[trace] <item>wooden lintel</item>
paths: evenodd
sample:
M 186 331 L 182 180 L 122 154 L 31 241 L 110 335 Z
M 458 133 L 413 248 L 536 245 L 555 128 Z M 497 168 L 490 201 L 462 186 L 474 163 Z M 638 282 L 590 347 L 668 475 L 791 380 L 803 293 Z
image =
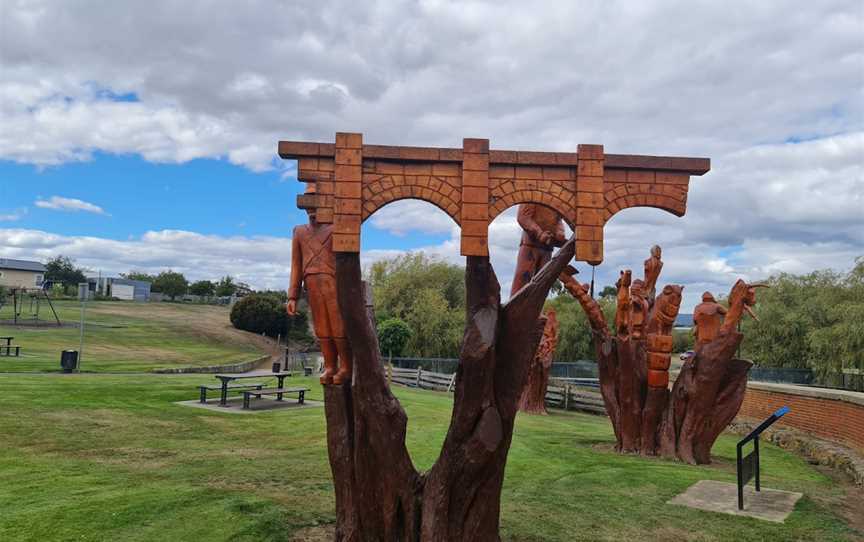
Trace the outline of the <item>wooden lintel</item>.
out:
M 656 170 L 686 173 L 692 175 L 701 176 L 710 170 L 710 158 L 678 157 L 614 154 L 605 154 L 605 169 L 633 169 Z M 368 145 L 363 145 L 362 154 L 364 158 L 382 160 L 436 162 L 462 162 L 462 148 L 454 148 Z M 578 161 L 577 153 L 491 150 L 489 154 L 489 163 L 501 165 L 560 166 L 576 166 Z M 280 141 L 278 145 L 278 155 L 284 159 L 327 157 L 332 158 L 335 154 L 334 144 L 309 142 Z

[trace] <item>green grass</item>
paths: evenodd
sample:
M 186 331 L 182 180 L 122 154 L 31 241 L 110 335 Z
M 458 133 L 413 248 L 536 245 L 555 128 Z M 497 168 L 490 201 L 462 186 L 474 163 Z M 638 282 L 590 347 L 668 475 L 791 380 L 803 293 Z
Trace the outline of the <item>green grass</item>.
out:
M 335 521 L 322 408 L 235 415 L 174 405 L 175 401 L 195 399 L 195 385 L 213 380 L 208 376 L 3 375 L 0 384 L 0 540 L 213 541 L 290 540 L 297 530 Z M 612 433 L 606 418 L 554 411 L 549 417 L 518 417 L 502 498 L 502 536 L 508 541 L 633 540 L 852 540 L 861 538 L 832 509 L 844 490 L 801 459 L 770 445 L 763 445 L 764 486 L 804 492 L 805 496 L 784 525 L 710 513 L 664 504 L 701 478 L 734 482 L 734 437 L 722 436 L 713 452 L 718 456 L 714 466 L 694 467 L 669 461 L 617 455 L 611 451 Z M 417 467 L 426 469 L 436 460 L 449 420 L 451 401 L 446 394 L 395 388 L 409 416 L 408 446 Z M 321 389 L 310 378 L 311 399 L 321 400 Z
M 82 371 L 106 372 L 117 371 L 149 371 L 155 368 L 215 365 L 245 361 L 261 356 L 260 349 L 241 333 L 230 328 L 227 307 L 162 303 L 145 304 L 126 302 L 89 302 L 87 307 Z M 67 349 L 79 350 L 79 327 L 61 327 L 49 326 L 35 327 L 0 325 L 0 336 L 15 336 L 14 343 L 23 346 L 21 358 L 0 357 L 0 372 L 60 371 L 60 351 Z M 62 322 L 78 323 L 80 319 L 80 304 L 76 301 L 54 301 Z M 8 305 L 0 309 L 0 320 L 12 320 L 12 308 Z M 40 310 L 40 319 L 53 319 L 50 309 L 44 303 Z

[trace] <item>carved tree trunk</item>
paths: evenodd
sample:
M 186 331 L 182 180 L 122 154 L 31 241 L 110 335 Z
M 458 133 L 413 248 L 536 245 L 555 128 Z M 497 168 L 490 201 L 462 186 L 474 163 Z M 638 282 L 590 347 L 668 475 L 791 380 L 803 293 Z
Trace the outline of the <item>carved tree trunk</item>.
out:
M 672 389 L 648 387 L 645 376 L 646 354 L 644 341 L 616 338 L 601 338 L 597 346 L 601 391 L 616 437 L 616 451 L 658 455 L 679 459 L 691 464 L 710 464 L 710 450 L 719 435 L 736 415 L 743 401 L 750 362 L 732 358 L 741 338 L 740 334 L 733 332 L 720 335 L 695 353 L 694 357 L 685 362 Z M 610 353 L 604 354 L 604 341 Z
M 655 303 L 646 328 L 647 336 L 638 338 L 617 324 L 623 321 L 620 303 L 616 323 L 619 336 L 612 336 L 598 305 L 572 277 L 561 275 L 565 286 L 578 300 L 589 317 L 597 355 L 601 394 L 616 435 L 616 451 L 671 457 L 693 464 L 710 464 L 710 450 L 719 435 L 736 415 L 743 401 L 748 373 L 752 362 L 732 358 L 743 336 L 734 330 L 734 322 L 727 320 L 717 337 L 698 348 L 694 356 L 685 362 L 671 392 L 667 389 L 669 358 L 672 343 L 671 330 L 680 302 L 680 287 L 666 287 Z M 730 296 L 736 319 L 740 315 L 740 308 L 747 304 L 741 291 L 748 286 L 739 280 Z
M 336 541 L 497 541 L 502 481 L 519 397 L 531 359 L 543 331 L 537 320 L 550 287 L 574 253 L 574 242 L 570 240 L 521 292 L 504 305 L 500 304 L 500 287 L 487 257 L 468 257 L 466 267 L 467 315 L 450 426 L 438 460 L 428 473 L 416 472 L 405 445 L 407 415 L 389 389 L 378 355 L 377 337 L 364 307 L 356 301 L 362 298 L 359 256 L 350 252 L 335 255 L 339 302 L 354 355 L 354 372 L 352 384 L 325 386 L 328 449 L 336 496 Z
M 518 411 L 526 413 L 544 415 L 548 414 L 545 401 L 555 349 L 557 345 L 558 323 L 554 311 L 550 310 L 545 317 L 541 317 L 544 327 L 543 336 L 529 366 L 527 379 L 519 400 Z

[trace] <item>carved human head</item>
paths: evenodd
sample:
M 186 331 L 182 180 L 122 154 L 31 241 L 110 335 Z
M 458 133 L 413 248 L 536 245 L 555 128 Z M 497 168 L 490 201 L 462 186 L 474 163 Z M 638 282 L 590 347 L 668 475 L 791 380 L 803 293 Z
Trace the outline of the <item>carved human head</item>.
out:
M 315 224 L 317 216 L 317 209 L 314 207 L 309 207 L 304 210 L 306 210 L 310 225 L 311 224 Z M 310 182 L 311 183 L 306 183 L 306 187 L 304 193 L 308 195 L 313 195 L 317 193 L 316 187 L 316 183 Z
M 715 298 L 711 292 L 705 291 L 702 295 L 702 301 L 705 302 L 716 302 Z
M 659 259 L 661 256 L 661 247 L 658 245 L 654 245 L 651 249 L 651 256 Z
M 660 297 L 664 300 L 666 305 L 676 308 L 680 306 L 682 298 L 682 294 L 684 287 L 681 285 L 669 284 L 664 286 Z

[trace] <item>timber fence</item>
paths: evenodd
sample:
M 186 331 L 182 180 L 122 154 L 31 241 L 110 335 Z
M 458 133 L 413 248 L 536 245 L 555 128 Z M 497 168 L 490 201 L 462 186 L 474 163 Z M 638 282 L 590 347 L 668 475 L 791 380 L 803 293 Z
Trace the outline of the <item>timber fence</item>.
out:
M 550 378 L 545 400 L 547 407 L 581 411 L 605 415 L 605 409 L 601 395 L 598 391 L 599 385 L 596 379 L 584 378 Z M 455 389 L 457 373 L 447 374 L 426 370 L 419 366 L 415 368 L 403 368 L 386 365 L 386 371 L 389 382 L 414 388 L 446 392 L 451 392 Z

